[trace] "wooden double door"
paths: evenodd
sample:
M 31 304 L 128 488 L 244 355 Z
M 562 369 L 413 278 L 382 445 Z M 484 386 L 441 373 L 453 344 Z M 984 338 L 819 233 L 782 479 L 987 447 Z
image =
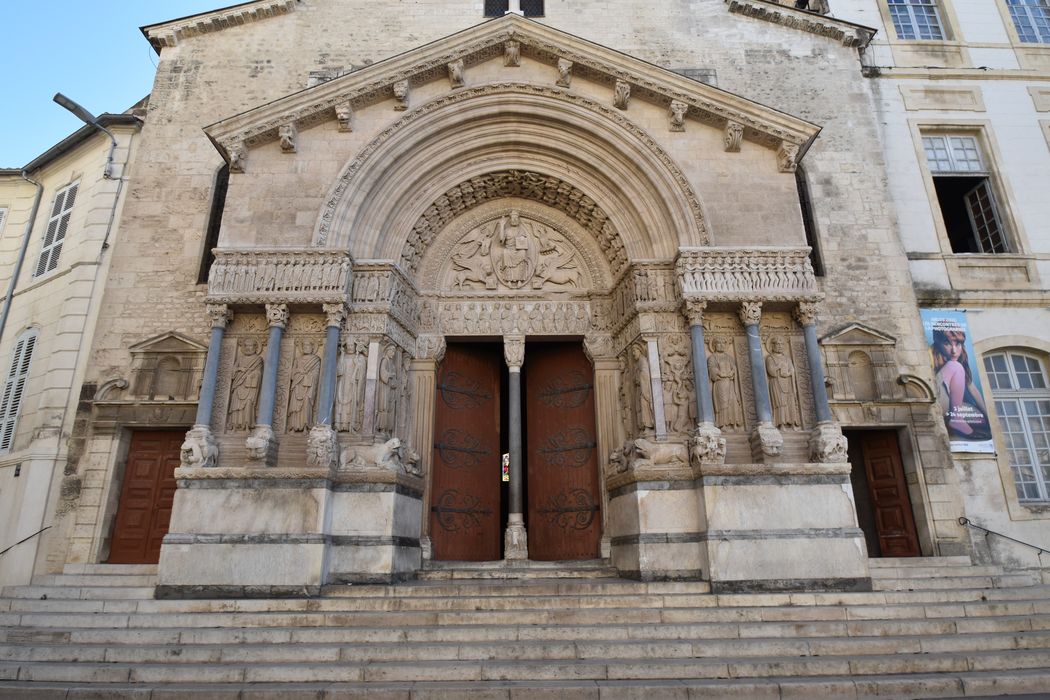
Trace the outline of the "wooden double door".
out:
M 186 432 L 152 431 L 135 431 L 132 435 L 122 488 L 110 546 L 109 563 L 132 564 L 150 564 L 158 562 L 162 540 L 168 531 L 176 485 L 174 470 L 180 466 L 180 448 Z
M 525 516 L 530 559 L 553 561 L 591 559 L 600 555 L 601 515 L 594 409 L 593 371 L 579 343 L 529 343 L 522 372 Z M 488 561 L 501 559 L 510 490 L 502 478 L 501 457 L 507 450 L 506 371 L 500 344 L 449 344 L 438 372 L 437 385 L 429 531 L 436 561 Z

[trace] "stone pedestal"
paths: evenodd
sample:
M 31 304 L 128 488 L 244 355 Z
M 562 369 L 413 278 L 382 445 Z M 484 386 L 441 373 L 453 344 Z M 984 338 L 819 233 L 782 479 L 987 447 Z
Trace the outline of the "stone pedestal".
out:
M 276 465 L 278 444 L 271 425 L 261 424 L 255 427 L 245 442 L 249 467 L 272 467 Z
M 527 535 L 522 516 L 521 514 L 510 514 L 508 517 L 508 524 L 505 531 L 504 546 L 504 558 L 509 561 L 519 561 L 528 559 L 528 552 Z

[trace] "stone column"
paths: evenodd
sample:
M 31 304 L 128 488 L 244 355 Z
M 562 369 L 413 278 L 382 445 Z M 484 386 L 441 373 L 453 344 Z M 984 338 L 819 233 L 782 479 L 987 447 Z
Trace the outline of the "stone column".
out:
M 603 506 L 601 511 L 602 523 L 601 556 L 608 559 L 611 555 L 611 538 L 608 525 L 608 498 L 606 476 L 609 472 L 610 457 L 614 450 L 622 449 L 626 439 L 620 405 L 620 364 L 613 350 L 613 338 L 605 335 L 589 335 L 584 337 L 584 349 L 594 368 L 594 387 L 596 436 L 599 470 L 599 483 Z
M 199 396 L 195 424 L 187 434 L 181 450 L 181 464 L 182 468 L 199 467 L 215 467 L 218 455 L 218 446 L 211 429 L 211 423 L 217 384 L 217 379 L 221 358 L 221 349 L 226 327 L 233 315 L 226 304 L 208 304 L 205 309 L 212 320 L 211 338 L 209 343 Z
M 815 462 L 847 462 L 847 442 L 841 431 L 841 427 L 834 421 L 829 402 L 825 382 L 825 376 L 816 329 L 816 317 L 817 305 L 812 302 L 800 302 L 795 311 L 795 318 L 803 328 L 811 383 L 812 396 L 817 420 L 817 425 L 810 437 L 810 457 Z
M 266 354 L 264 362 L 256 425 L 246 442 L 250 465 L 272 467 L 276 461 L 277 444 L 272 427 L 275 407 L 277 376 L 280 357 L 280 347 L 283 334 L 288 322 L 288 310 L 286 304 L 266 304 L 266 313 L 269 326 L 269 334 Z
M 504 549 L 506 560 L 528 560 L 527 536 L 523 515 L 523 484 L 521 382 L 521 369 L 524 361 L 525 341 L 524 335 L 504 336 L 505 360 L 509 370 L 508 399 L 510 467 L 509 510 Z
M 411 363 L 411 379 L 413 383 L 412 400 L 412 408 L 415 418 L 413 429 L 414 443 L 417 447 L 420 459 L 419 466 L 424 478 L 423 504 L 430 503 L 431 475 L 431 465 L 433 457 L 434 429 L 434 414 L 437 393 L 436 382 L 437 368 L 444 356 L 447 346 L 444 336 L 430 335 L 420 335 L 416 342 L 416 354 Z M 421 520 L 422 534 L 420 543 L 422 558 L 429 561 L 432 557 L 432 546 L 429 534 L 429 518 L 425 512 Z
M 652 404 L 656 438 L 661 441 L 667 438 L 667 429 L 662 378 L 662 370 L 658 342 L 656 338 L 646 338 L 647 358 L 649 363 Z
M 763 460 L 779 455 L 783 446 L 783 437 L 773 424 L 772 408 L 769 393 L 764 354 L 759 331 L 759 325 L 761 318 L 761 302 L 743 302 L 739 311 L 739 317 L 746 330 L 756 414 L 758 423 L 751 437 L 752 451 L 754 457 L 762 456 Z
M 723 463 L 725 459 L 726 442 L 716 424 L 707 363 L 703 324 L 703 313 L 708 302 L 700 300 L 688 299 L 682 304 L 690 329 L 695 393 L 699 420 L 692 446 L 692 453 L 695 460 L 700 463 L 707 462 Z
M 307 464 L 312 467 L 326 468 L 334 466 L 338 457 L 338 444 L 336 432 L 333 428 L 333 417 L 336 388 L 340 332 L 346 313 L 346 303 L 323 304 L 323 309 L 326 315 L 326 335 L 319 395 L 313 424 L 310 429 L 307 445 Z

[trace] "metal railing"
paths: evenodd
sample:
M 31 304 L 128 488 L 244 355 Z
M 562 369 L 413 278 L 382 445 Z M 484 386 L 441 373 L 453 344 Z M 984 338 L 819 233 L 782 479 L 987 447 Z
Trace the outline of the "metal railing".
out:
M 39 535 L 45 531 L 51 528 L 53 526 L 47 526 L 33 534 L 8 547 L 2 551 L 0 551 L 0 556 L 2 556 L 14 548 L 22 544 Z
M 971 521 L 965 517 L 959 517 L 958 521 L 960 525 L 966 526 L 983 531 L 987 534 L 991 534 L 1031 548 L 1035 549 L 1041 553 L 1045 553 L 1050 554 L 1050 550 L 1022 541 L 999 532 L 994 531 L 984 527 Z

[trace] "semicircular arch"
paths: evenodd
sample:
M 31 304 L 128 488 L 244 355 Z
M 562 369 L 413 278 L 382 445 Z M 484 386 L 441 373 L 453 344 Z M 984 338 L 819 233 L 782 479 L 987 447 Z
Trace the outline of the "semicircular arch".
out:
M 627 259 L 672 258 L 680 246 L 707 245 L 709 238 L 702 206 L 681 170 L 650 136 L 619 112 L 572 93 L 522 83 L 487 86 L 459 91 L 415 109 L 382 132 L 346 166 L 330 193 L 315 230 L 315 245 L 349 249 L 357 259 L 400 259 L 408 237 L 426 212 L 451 190 L 473 179 L 497 172 L 526 172 L 557 181 L 594 203 L 620 237 Z M 579 200 L 558 207 L 572 217 Z

